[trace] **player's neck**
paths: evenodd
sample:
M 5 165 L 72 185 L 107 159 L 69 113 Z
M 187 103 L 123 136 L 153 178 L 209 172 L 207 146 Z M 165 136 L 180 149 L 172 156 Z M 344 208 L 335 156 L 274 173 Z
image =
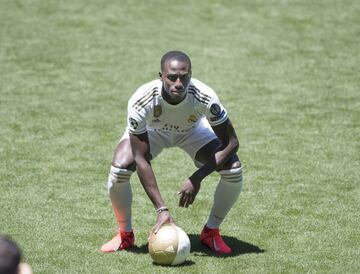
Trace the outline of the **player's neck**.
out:
M 182 102 L 186 97 L 185 95 L 182 99 L 183 100 L 178 101 L 174 101 L 164 89 L 165 88 L 162 88 L 161 93 L 162 98 L 169 104 L 174 105 L 176 105 Z

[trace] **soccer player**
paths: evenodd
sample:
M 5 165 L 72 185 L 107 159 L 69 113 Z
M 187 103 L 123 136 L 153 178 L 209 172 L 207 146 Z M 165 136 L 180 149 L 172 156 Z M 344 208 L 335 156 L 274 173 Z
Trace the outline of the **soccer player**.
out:
M 116 148 L 113 159 L 108 181 L 108 191 L 117 221 L 119 225 L 119 233 L 110 241 L 101 247 L 102 252 L 111 252 L 128 248 L 134 245 L 134 236 L 131 219 L 132 194 L 130 180 L 132 173 L 136 170 L 143 187 L 154 206 L 157 217 L 153 230 L 155 234 L 164 223 L 173 222 L 173 219 L 160 192 L 150 163 L 152 159 L 159 155 L 163 148 L 178 147 L 184 150 L 192 159 L 198 169 L 184 182 L 179 191 L 179 206 L 187 208 L 194 202 L 196 196 L 200 189 L 202 180 L 214 171 L 219 173 L 220 179 L 215 192 L 213 204 L 210 214 L 200 236 L 201 243 L 219 254 L 231 254 L 232 250 L 223 240 L 219 231 L 219 226 L 238 198 L 242 187 L 242 166 L 236 153 L 239 145 L 235 131 L 225 109 L 212 89 L 200 81 L 192 78 L 191 61 L 187 55 L 180 51 L 170 51 L 161 57 L 161 70 L 159 78 L 143 85 L 133 94 L 128 103 L 128 125 Z

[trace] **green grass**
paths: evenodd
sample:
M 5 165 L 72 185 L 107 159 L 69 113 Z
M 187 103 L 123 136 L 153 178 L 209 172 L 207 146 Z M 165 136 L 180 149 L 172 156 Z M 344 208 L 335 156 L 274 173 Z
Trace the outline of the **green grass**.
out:
M 31 264 L 35 273 L 259 273 L 359 273 L 360 163 L 360 2 L 355 0 L 301 1 L 207 1 L 38 1 L 2 0 L 0 7 L 0 232 L 11 235 L 23 249 L 25 260 Z M 217 258 L 210 255 L 200 246 L 198 235 L 207 218 L 217 180 L 216 174 L 206 178 L 195 204 L 188 210 L 178 208 L 176 193 L 184 179 L 193 172 L 194 167 L 185 154 L 177 149 L 167 150 L 153 164 L 164 197 L 176 221 L 191 237 L 193 248 L 186 265 L 174 268 L 154 266 L 146 249 L 148 233 L 155 221 L 153 209 L 137 178 L 133 176 L 134 204 L 133 213 L 137 247 L 133 251 L 103 255 L 98 250 L 101 244 L 112 237 L 117 227 L 106 192 L 105 184 L 114 147 L 126 123 L 126 101 L 138 86 L 157 77 L 160 56 L 169 49 L 181 49 L 189 53 L 193 61 L 193 75 L 211 86 L 217 91 L 235 126 L 241 143 L 239 154 L 245 167 L 245 183 L 241 197 L 222 226 L 222 231 L 236 252 L 233 257 Z

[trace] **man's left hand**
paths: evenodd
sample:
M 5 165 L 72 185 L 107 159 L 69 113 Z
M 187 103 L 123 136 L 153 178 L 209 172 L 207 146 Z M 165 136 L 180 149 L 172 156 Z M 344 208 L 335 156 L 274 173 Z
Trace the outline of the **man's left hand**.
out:
M 196 196 L 200 189 L 200 182 L 193 182 L 189 179 L 187 179 L 183 184 L 180 191 L 178 193 L 179 197 L 180 195 L 179 205 L 180 207 L 184 207 L 186 208 L 194 202 Z

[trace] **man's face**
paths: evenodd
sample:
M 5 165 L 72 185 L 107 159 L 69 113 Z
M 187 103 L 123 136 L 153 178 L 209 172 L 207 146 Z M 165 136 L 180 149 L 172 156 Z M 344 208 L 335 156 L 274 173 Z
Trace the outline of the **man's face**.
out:
M 166 94 L 165 98 L 169 103 L 174 104 L 180 103 L 186 96 L 187 88 L 190 82 L 191 76 L 191 71 L 189 65 L 186 61 L 180 61 L 175 59 L 171 59 L 165 62 L 163 70 L 161 74 L 160 73 L 160 78 L 163 83 L 163 89 Z

